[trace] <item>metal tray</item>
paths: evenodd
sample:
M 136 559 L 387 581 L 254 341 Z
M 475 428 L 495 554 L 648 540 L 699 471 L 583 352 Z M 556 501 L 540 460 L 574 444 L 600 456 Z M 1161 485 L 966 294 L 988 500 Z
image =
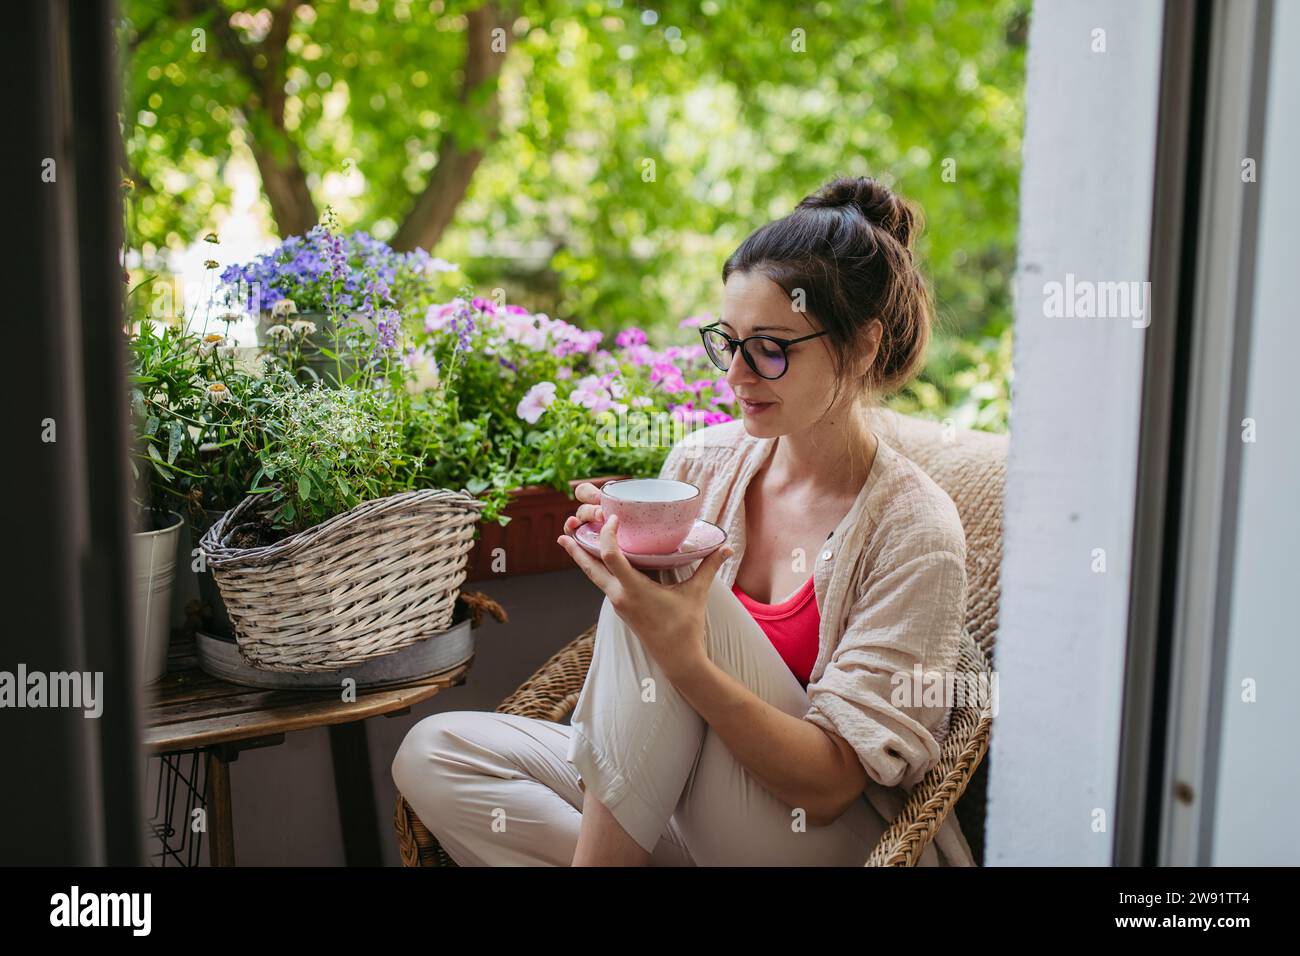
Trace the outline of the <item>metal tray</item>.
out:
M 214 677 L 245 686 L 277 689 L 338 690 L 343 679 L 354 678 L 357 688 L 375 688 L 406 683 L 447 671 L 468 661 L 474 655 L 474 639 L 470 619 L 466 618 L 449 629 L 393 653 L 338 670 L 297 673 L 262 670 L 249 664 L 240 656 L 235 639 L 200 631 L 195 632 L 200 668 Z

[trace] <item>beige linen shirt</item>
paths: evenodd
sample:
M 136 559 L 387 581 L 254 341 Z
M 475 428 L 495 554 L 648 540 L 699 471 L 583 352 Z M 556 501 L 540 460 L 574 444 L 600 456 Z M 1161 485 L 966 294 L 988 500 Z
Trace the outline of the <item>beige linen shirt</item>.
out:
M 964 625 L 966 592 L 966 541 L 958 513 L 950 497 L 920 467 L 887 444 L 876 431 L 879 447 L 869 476 L 850 509 L 816 555 L 808 555 L 820 617 L 819 651 L 806 688 L 811 708 L 803 718 L 846 739 L 860 759 L 868 778 L 864 796 L 888 825 L 901 808 L 908 792 L 940 758 L 940 743 L 947 734 L 949 708 L 936 706 L 895 706 L 891 701 L 899 671 L 911 678 L 914 666 L 946 674 L 955 669 Z M 734 553 L 717 572 L 729 587 L 734 584 L 745 553 L 745 496 L 750 480 L 775 450 L 778 439 L 752 437 L 738 419 L 692 432 L 674 445 L 659 475 L 697 484 L 703 497 L 700 517 L 724 528 Z M 975 866 L 973 856 L 954 815 L 950 815 L 920 858 L 920 865 Z M 662 583 L 679 582 L 694 573 L 696 564 L 658 572 Z

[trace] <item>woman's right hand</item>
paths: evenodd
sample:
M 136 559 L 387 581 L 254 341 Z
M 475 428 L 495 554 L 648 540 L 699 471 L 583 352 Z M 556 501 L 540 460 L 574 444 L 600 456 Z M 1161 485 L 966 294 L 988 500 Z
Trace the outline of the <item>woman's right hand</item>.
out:
M 575 499 L 582 503 L 577 509 L 576 514 L 567 518 L 564 524 L 564 533 L 571 535 L 583 524 L 591 521 L 598 522 L 604 522 L 604 513 L 600 507 L 601 495 L 600 489 L 590 482 L 581 482 L 574 490 Z

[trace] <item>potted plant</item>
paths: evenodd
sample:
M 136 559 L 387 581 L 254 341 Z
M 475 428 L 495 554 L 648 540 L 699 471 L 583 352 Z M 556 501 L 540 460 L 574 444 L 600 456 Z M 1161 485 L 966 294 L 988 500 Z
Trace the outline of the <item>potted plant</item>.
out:
M 671 445 L 691 429 L 730 420 L 734 395 L 698 345 L 654 350 L 638 328 L 619 332 L 613 352 L 599 347 L 603 334 L 476 296 L 464 288 L 454 302 L 431 305 L 406 354 L 407 364 L 430 368 L 435 383 L 417 395 L 412 404 L 428 411 L 410 416 L 411 442 L 426 453 L 428 479 L 442 486 L 464 487 L 490 501 L 471 560 L 469 581 L 569 568 L 571 560 L 554 542 L 574 508 L 573 490 L 582 480 L 599 484 L 614 477 L 657 474 Z M 698 316 L 682 321 L 682 328 L 698 324 Z
M 332 210 L 327 208 L 322 223 L 300 236 L 289 236 L 272 250 L 243 265 L 231 265 L 220 274 L 228 296 L 256 317 L 259 341 L 264 348 L 280 354 L 290 365 L 306 369 L 309 376 L 336 385 L 352 381 L 358 371 L 356 356 L 375 337 L 392 337 L 403 316 L 429 300 L 429 276 L 442 271 L 454 271 L 456 267 L 421 250 L 401 254 L 363 231 L 341 233 Z
M 176 577 L 178 543 L 185 520 L 194 502 L 190 482 L 201 477 L 191 470 L 194 461 L 195 423 L 200 418 L 204 391 L 204 359 L 195 337 L 187 336 L 174 325 L 160 331 L 147 319 L 139 323 L 139 331 L 128 336 L 132 366 L 129 373 L 131 416 L 135 426 L 132 465 L 135 480 L 135 525 L 140 529 L 133 534 L 132 553 L 137 658 L 141 668 L 139 679 L 145 684 L 164 675 L 170 635 L 172 593 Z
M 483 503 L 464 492 L 412 487 L 423 462 L 406 454 L 402 442 L 401 403 L 390 394 L 375 359 L 367 360 L 363 388 L 304 386 L 282 378 L 270 394 L 266 415 L 267 437 L 249 496 L 210 527 L 199 545 L 221 589 L 243 659 L 254 666 L 282 672 L 334 671 L 390 654 L 447 629 L 464 573 L 464 565 Z
M 200 608 L 185 609 L 192 622 L 220 634 L 228 624 L 219 595 L 198 555 L 197 542 L 214 520 L 244 497 L 257 469 L 259 448 L 265 443 L 264 410 L 277 378 L 292 378 L 284 368 L 270 368 L 271 374 L 243 367 L 236 359 L 236 350 L 224 333 L 187 331 L 182 325 L 138 315 L 128 330 L 130 401 L 137 432 L 133 468 L 138 479 L 149 483 L 144 509 L 176 511 L 185 521 L 179 537 L 191 545 L 177 552 L 176 572 L 172 576 L 181 595 L 197 589 Z M 197 575 L 196 587 L 187 589 L 179 575 Z

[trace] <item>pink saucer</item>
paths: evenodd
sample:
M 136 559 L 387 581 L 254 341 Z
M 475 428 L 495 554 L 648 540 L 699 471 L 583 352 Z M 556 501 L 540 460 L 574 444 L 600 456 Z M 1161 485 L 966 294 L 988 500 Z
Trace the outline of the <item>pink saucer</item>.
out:
M 676 551 L 668 554 L 658 555 L 623 552 L 632 566 L 645 570 L 666 569 L 680 567 L 705 558 L 725 542 L 727 534 L 714 523 L 697 519 L 688 535 Z M 586 522 L 573 533 L 573 537 L 590 555 L 600 558 L 599 534 L 604 522 Z

